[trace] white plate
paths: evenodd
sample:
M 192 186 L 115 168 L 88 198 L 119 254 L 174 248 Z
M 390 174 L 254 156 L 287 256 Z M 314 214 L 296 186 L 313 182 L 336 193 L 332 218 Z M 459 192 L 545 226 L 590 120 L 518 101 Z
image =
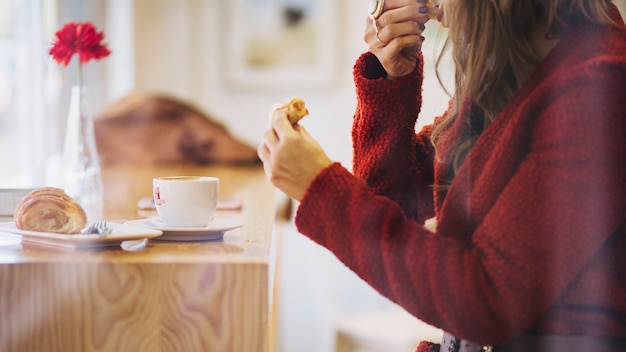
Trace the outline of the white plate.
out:
M 162 231 L 164 233 L 157 240 L 170 241 L 201 241 L 221 239 L 226 231 L 232 230 L 243 226 L 242 222 L 236 219 L 216 218 L 206 227 L 168 227 L 158 218 L 148 218 L 125 222 L 130 225 L 139 226 Z
M 119 223 L 107 222 L 107 226 L 112 230 L 111 234 L 104 236 L 100 236 L 96 234 L 65 234 L 31 231 L 21 230 L 16 227 L 14 222 L 4 222 L 0 224 L 0 231 L 21 235 L 22 239 L 22 244 L 38 245 L 63 249 L 92 249 L 108 247 L 119 247 L 123 241 L 138 240 L 158 237 L 163 233 L 159 230 Z

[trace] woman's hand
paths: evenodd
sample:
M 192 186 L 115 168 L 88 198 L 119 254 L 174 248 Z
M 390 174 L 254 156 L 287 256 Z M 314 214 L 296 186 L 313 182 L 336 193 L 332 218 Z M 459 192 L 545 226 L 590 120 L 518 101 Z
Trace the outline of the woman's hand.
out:
M 272 125 L 265 133 L 263 142 L 257 149 L 258 154 L 263 163 L 265 172 L 271 182 L 278 188 L 294 199 L 300 201 L 316 176 L 332 162 L 320 146 L 303 127 L 297 124 L 292 126 L 288 120 L 285 110 L 278 110 L 272 120 Z
M 376 21 L 378 27 L 377 31 L 371 18 L 368 17 L 364 37 L 369 49 L 379 60 L 387 73 L 387 78 L 392 79 L 409 74 L 415 68 L 424 38 L 421 34 L 425 28 L 425 24 L 429 19 L 425 0 L 386 0 L 384 4 L 384 11 Z

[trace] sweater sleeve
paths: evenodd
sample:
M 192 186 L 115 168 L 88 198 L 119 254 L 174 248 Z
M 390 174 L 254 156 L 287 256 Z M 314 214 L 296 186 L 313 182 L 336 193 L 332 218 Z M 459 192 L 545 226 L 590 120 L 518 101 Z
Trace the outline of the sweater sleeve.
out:
M 352 130 L 353 146 L 353 173 L 364 180 L 372 192 L 385 196 L 399 204 L 409 218 L 417 219 L 421 222 L 434 215 L 432 184 L 433 186 L 433 157 L 434 151 L 429 140 L 431 129 L 429 125 L 419 134 L 415 134 L 415 126 L 422 102 L 421 90 L 423 75 L 423 59 L 419 59 L 415 69 L 410 75 L 392 80 L 384 79 L 384 70 L 375 56 L 370 53 L 365 53 L 357 61 L 354 68 L 354 77 L 357 94 L 357 103 Z

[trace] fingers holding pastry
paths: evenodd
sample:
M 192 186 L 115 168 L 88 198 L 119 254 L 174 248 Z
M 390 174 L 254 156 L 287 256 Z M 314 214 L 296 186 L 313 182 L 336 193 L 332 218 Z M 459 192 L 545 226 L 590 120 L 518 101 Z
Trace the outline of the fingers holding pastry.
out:
M 271 183 L 293 199 L 298 200 L 302 199 L 307 189 L 319 172 L 330 165 L 332 161 L 317 142 L 298 121 L 309 113 L 303 99 L 296 97 L 287 103 L 275 106 L 270 112 L 272 121 L 263 137 L 263 141 L 257 150 L 259 156 L 263 163 L 264 170 Z

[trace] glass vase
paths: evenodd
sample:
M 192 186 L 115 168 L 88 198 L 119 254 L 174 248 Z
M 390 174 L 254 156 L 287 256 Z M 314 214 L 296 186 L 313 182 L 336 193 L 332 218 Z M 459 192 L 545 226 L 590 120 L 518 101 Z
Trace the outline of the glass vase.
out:
M 87 88 L 77 85 L 72 88 L 66 131 L 63 158 L 63 186 L 66 193 L 77 201 L 85 210 L 89 219 L 94 220 L 102 217 L 103 205 L 103 187 L 99 159 L 95 139 L 93 119 L 90 109 Z

